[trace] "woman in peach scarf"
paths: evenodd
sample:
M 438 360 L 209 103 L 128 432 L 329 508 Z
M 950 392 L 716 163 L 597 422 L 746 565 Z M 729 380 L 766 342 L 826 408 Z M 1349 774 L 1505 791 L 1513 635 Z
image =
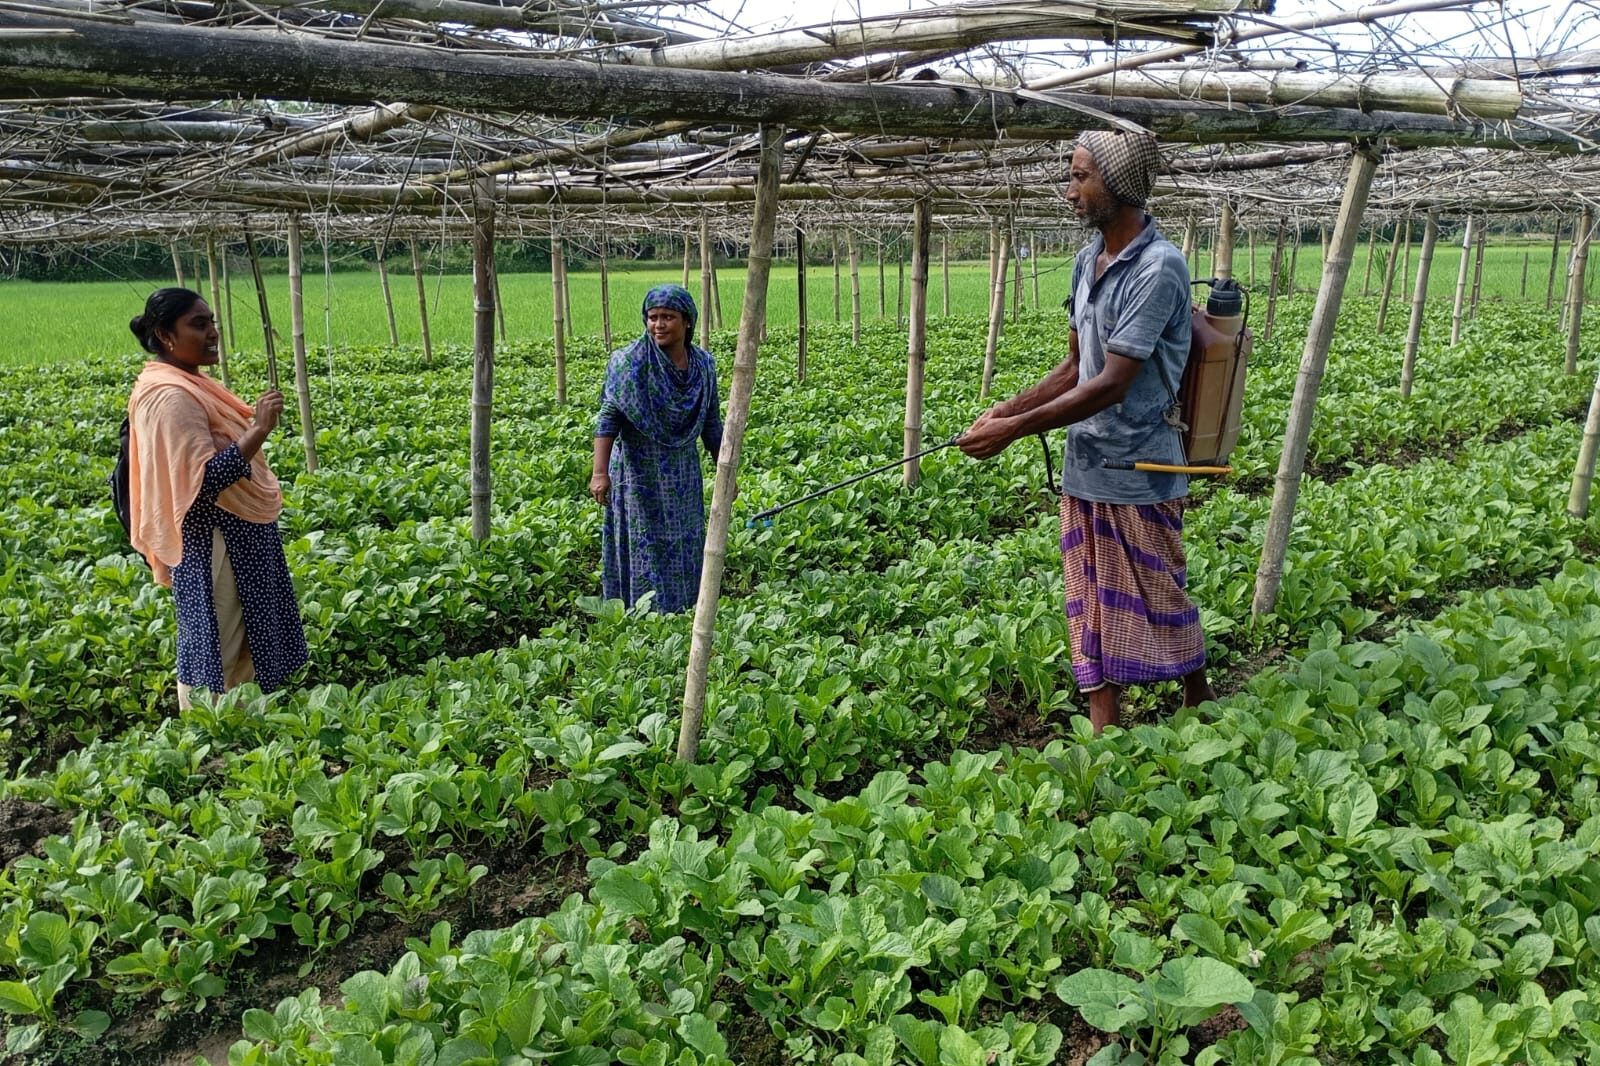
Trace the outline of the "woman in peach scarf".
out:
M 262 394 L 253 409 L 201 371 L 218 362 L 218 335 L 212 310 L 195 291 L 167 287 L 152 294 L 129 328 L 152 356 L 137 380 L 129 400 L 129 494 L 132 546 L 148 559 L 157 582 L 172 587 L 178 615 L 177 675 L 180 708 L 190 707 L 190 689 L 202 686 L 217 694 L 254 679 L 265 692 L 276 689 L 308 659 L 303 628 L 277 525 L 283 494 L 260 449 L 282 415 L 283 395 L 275 389 Z

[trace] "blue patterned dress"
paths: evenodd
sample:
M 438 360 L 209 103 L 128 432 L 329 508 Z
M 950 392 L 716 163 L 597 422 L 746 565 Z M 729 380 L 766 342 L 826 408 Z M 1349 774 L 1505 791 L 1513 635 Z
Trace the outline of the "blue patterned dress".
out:
M 688 365 L 680 371 L 649 335 L 610 356 L 594 435 L 614 438 L 609 467 L 611 490 L 602 532 L 603 596 L 632 605 L 647 593 L 654 592 L 653 609 L 668 613 L 686 609 L 696 602 L 701 574 L 705 529 L 702 473 L 696 446 L 699 442 L 715 461 L 723 433 L 714 361 L 708 352 L 690 343 Z

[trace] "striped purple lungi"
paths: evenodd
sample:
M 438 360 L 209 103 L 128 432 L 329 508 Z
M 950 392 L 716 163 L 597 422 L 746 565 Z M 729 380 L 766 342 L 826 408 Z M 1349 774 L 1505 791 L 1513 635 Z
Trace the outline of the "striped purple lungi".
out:
M 1182 545 L 1182 500 L 1152 504 L 1112 504 L 1061 497 L 1061 542 L 1074 678 L 1080 691 L 1089 692 L 1109 684 L 1122 686 L 1181 678 L 1205 664 L 1204 640 L 1199 611 L 1186 594 L 1186 558 Z

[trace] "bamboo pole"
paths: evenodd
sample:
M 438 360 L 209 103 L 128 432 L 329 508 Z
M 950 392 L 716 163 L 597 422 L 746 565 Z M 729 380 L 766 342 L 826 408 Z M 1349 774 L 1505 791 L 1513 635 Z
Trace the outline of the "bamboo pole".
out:
M 1246 230 L 1249 262 L 1248 267 L 1248 285 L 1252 290 L 1256 284 L 1256 229 L 1251 227 Z
M 859 248 L 853 231 L 847 231 L 847 240 L 851 288 L 852 320 L 852 344 L 859 347 L 861 340 L 861 306 L 860 261 Z
M 927 327 L 927 304 L 932 204 L 926 197 L 913 205 L 911 305 L 908 329 L 908 347 L 903 450 L 903 486 L 914 486 L 920 481 L 920 459 L 910 458 L 922 451 L 922 429 Z
M 1438 235 L 1437 212 L 1429 210 L 1427 217 L 1423 241 L 1418 263 L 1418 270 L 1403 360 L 1400 389 L 1402 398 L 1407 398 L 1411 395 L 1416 360 L 1428 291 L 1429 277 Z
M 998 265 L 991 294 L 990 311 L 983 373 L 980 394 L 980 401 L 988 398 L 996 366 L 997 350 L 1004 322 L 1009 247 L 1007 234 L 1001 233 L 998 251 Z
M 942 276 L 942 312 L 947 318 L 951 312 L 950 271 L 949 246 L 950 242 L 949 233 L 947 232 L 942 235 L 941 252 Z
M 1403 230 L 1405 243 L 1409 244 L 1410 220 L 1408 216 L 1402 223 L 1396 223 L 1394 234 L 1385 266 L 1382 294 L 1375 329 L 1380 336 L 1384 330 L 1394 284 L 1396 269 L 1399 259 Z
M 314 473 L 317 469 L 317 451 L 308 373 L 303 292 L 303 252 L 299 213 L 290 212 L 287 219 L 289 285 L 291 320 L 291 333 L 296 389 L 307 473 Z
M 174 275 L 177 288 L 187 288 L 185 273 L 178 245 L 174 239 L 169 245 Z
M 492 493 L 491 470 L 491 429 L 492 425 L 497 293 L 494 240 L 495 226 L 494 184 L 492 178 L 485 177 L 474 181 L 472 249 L 473 253 L 474 357 L 471 394 L 470 465 L 471 537 L 480 545 L 490 537 Z
M 500 340 L 503 344 L 507 339 L 506 317 L 501 290 L 499 285 L 497 261 L 496 257 L 492 253 L 488 260 L 489 283 L 493 298 L 495 310 L 494 318 L 498 328 Z
M 1600 372 L 1597 372 L 1596 382 L 1592 392 L 1583 434 L 1568 501 L 1568 513 L 1576 518 L 1585 518 L 1588 514 L 1595 471 L 1597 454 L 1600 450 Z
M 1572 275 L 1569 284 L 1565 372 L 1570 375 L 1577 371 L 1581 327 L 1585 298 L 1585 284 L 1587 276 L 1587 259 L 1595 221 L 1595 209 L 1586 205 L 1582 210 L 1574 238 Z
M 238 341 L 234 323 L 233 304 L 231 286 L 231 277 L 226 244 L 224 245 L 220 259 L 223 289 L 223 302 L 225 310 L 224 316 L 226 320 L 226 339 L 237 347 Z
M 1479 227 L 1475 247 L 1473 276 L 1469 314 L 1469 321 L 1475 321 L 1481 295 L 1483 268 L 1487 236 L 1487 219 Z
M 713 293 L 712 258 L 709 224 L 709 215 L 702 210 L 699 222 L 701 290 L 701 347 L 710 350 L 712 332 L 714 324 L 712 320 Z
M 839 254 L 839 247 L 838 234 L 835 230 L 831 235 L 832 292 L 833 319 L 836 325 L 842 321 L 841 274 L 841 262 Z
M 399 344 L 398 330 L 390 282 L 387 271 L 386 248 L 384 241 L 374 241 L 381 290 L 383 296 L 391 347 L 397 348 Z
M 1407 291 L 1410 285 L 1411 276 L 1410 271 L 1412 242 L 1410 238 L 1410 227 L 1408 214 L 1407 235 L 1403 250 L 1403 258 L 1401 272 L 1401 293 Z
M 1553 305 L 1553 299 L 1554 283 L 1559 262 L 1559 254 L 1561 231 L 1561 220 L 1558 216 L 1553 227 L 1553 234 L 1551 255 L 1545 300 L 1545 310 L 1550 311 Z
M 996 226 L 992 220 L 989 226 L 989 257 L 988 288 L 991 293 L 995 284 L 999 250 L 999 234 Z
M 705 706 L 707 670 L 711 654 L 741 447 L 754 386 L 760 332 L 765 318 L 773 239 L 778 209 L 779 164 L 783 139 L 781 126 L 762 126 L 757 187 L 746 282 L 728 408 L 714 486 L 698 597 L 693 621 L 690 657 L 686 672 L 684 705 L 677 752 L 680 761 L 696 761 Z
M 1300 223 L 1297 218 L 1291 237 L 1289 265 L 1288 273 L 1284 287 L 1285 295 L 1292 297 L 1297 287 L 1297 265 L 1298 253 L 1301 243 Z
M 419 307 L 419 324 L 425 364 L 432 366 L 433 360 L 426 291 L 421 258 L 416 240 L 408 242 Z
M 572 340 L 575 333 L 575 318 L 572 305 L 572 288 L 568 266 L 565 254 L 565 244 L 563 244 L 561 267 L 561 280 L 560 297 L 564 311 L 565 331 L 566 340 Z
M 1280 219 L 1278 223 L 1274 249 L 1269 262 L 1269 289 L 1267 313 L 1262 337 L 1264 342 L 1272 338 L 1281 278 L 1286 235 L 1284 222 Z
M 1285 443 L 1276 477 L 1273 498 L 1251 610 L 1256 617 L 1272 611 L 1276 603 L 1320 385 L 1350 269 L 1353 251 L 1378 160 L 1367 148 L 1358 148 L 1353 154 L 1329 256 L 1324 259 L 1322 278 L 1308 331 L 1287 426 Z
M 1011 252 L 1012 275 L 1011 290 L 1011 307 L 1013 320 L 1021 314 L 1023 299 L 1023 266 L 1019 251 L 1019 245 L 1014 216 L 1008 222 L 1008 241 Z
M 1235 235 L 1235 218 L 1233 204 L 1225 198 L 1221 205 L 1217 229 L 1217 235 L 1213 257 L 1213 276 L 1220 280 L 1232 279 L 1234 275 Z
M 552 312 L 552 331 L 556 378 L 556 403 L 563 406 L 567 401 L 566 344 L 567 331 L 566 326 L 567 313 L 564 240 L 558 233 L 553 233 L 550 242 L 551 258 Z
M 724 322 L 722 306 L 720 295 L 720 279 L 715 260 L 715 247 L 713 243 L 711 261 L 711 277 L 712 309 L 715 321 L 715 328 L 719 330 L 724 328 Z
M 690 274 L 691 248 L 691 242 L 686 234 L 684 240 L 682 273 L 681 286 L 687 290 L 689 286 Z
M 904 328 L 905 324 L 905 261 L 903 244 L 897 237 L 896 244 L 897 288 L 897 301 L 896 324 L 897 328 Z
M 325 230 L 320 243 L 322 249 L 324 272 L 324 294 L 323 307 L 325 334 L 325 352 L 328 363 L 329 381 L 331 386 L 334 372 L 333 358 L 332 317 L 331 308 L 332 290 L 331 251 Z
M 878 279 L 878 320 L 881 321 L 886 315 L 886 283 L 885 276 L 884 243 L 880 238 L 874 241 Z
M 214 319 L 216 319 L 221 305 L 221 280 L 219 276 L 215 234 L 207 232 L 205 248 L 208 280 Z M 218 346 L 220 375 L 224 388 L 231 389 L 231 379 L 228 348 L 228 342 L 232 337 L 230 321 L 228 332 L 219 338 Z
M 612 349 L 612 319 L 610 306 L 609 249 L 608 231 L 602 220 L 599 241 L 599 279 L 602 322 L 603 348 L 608 352 Z
M 1475 232 L 1474 227 L 1474 216 L 1468 215 L 1463 235 L 1459 268 L 1453 307 L 1450 346 L 1454 347 L 1460 342 L 1466 293 L 1471 263 L 1471 254 Z
M 1377 233 L 1375 229 L 1369 231 L 1367 236 L 1366 247 L 1367 252 L 1365 269 L 1362 286 L 1362 294 L 1364 298 L 1371 295 L 1371 281 L 1377 241 Z
M 807 370 L 808 340 L 808 303 L 807 280 L 806 237 L 804 229 L 797 225 L 794 231 L 796 255 L 797 287 L 797 382 L 801 383 L 805 381 Z
M 258 301 L 258 310 L 263 331 L 269 388 L 278 390 L 279 382 L 274 336 L 268 299 L 265 289 L 260 266 L 259 253 L 252 233 L 247 229 L 244 234 Z
M 1040 256 L 1039 243 L 1036 232 L 1030 242 L 1030 265 L 1032 296 L 1032 309 L 1038 312 L 1041 303 L 1038 264 Z
M 1197 220 L 1192 217 L 1186 220 L 1182 249 L 1182 253 L 1192 277 L 1196 273 L 1197 265 L 1198 225 Z
M 1531 252 L 1525 250 L 1521 273 L 1519 295 L 1519 299 L 1526 299 L 1527 293 L 1527 286 L 1529 270 L 1531 259 Z

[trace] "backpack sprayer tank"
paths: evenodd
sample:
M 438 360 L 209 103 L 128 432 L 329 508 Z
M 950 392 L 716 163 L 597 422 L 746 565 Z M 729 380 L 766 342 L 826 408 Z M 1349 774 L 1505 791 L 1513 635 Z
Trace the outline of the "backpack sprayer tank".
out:
M 1227 279 L 1205 279 L 1195 284 L 1208 284 L 1211 290 L 1205 304 L 1193 307 L 1191 351 L 1182 376 L 1177 396 L 1187 429 L 1183 432 L 1182 443 L 1187 462 L 1193 465 L 1224 465 L 1237 442 L 1240 430 L 1247 360 L 1252 347 L 1252 335 L 1246 324 L 1247 298 L 1234 279 Z

